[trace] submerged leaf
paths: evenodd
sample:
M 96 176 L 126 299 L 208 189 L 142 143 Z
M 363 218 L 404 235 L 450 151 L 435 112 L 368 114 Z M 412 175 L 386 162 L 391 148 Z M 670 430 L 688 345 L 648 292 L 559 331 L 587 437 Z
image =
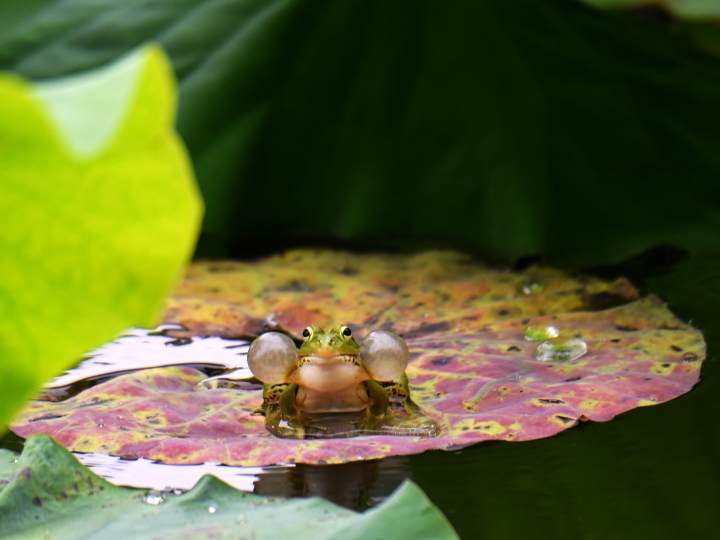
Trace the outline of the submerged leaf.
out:
M 107 341 L 131 324 L 152 324 L 193 249 L 202 208 L 186 153 L 173 127 L 175 111 L 175 88 L 168 61 L 157 47 L 147 47 L 112 65 L 89 73 L 34 85 L 15 76 L 0 75 L 0 273 L 0 431 L 4 428 L 12 413 L 46 381 L 73 362 L 84 352 Z
M 202 263 L 195 265 L 173 301 L 168 317 L 203 332 L 211 327 L 231 336 L 249 331 L 242 321 L 259 320 L 264 314 L 295 334 L 307 323 L 357 323 L 358 336 L 380 327 L 396 330 L 405 336 L 412 356 L 407 370 L 414 400 L 440 427 L 440 435 L 434 438 L 375 436 L 328 440 L 291 440 L 275 438 L 265 430 L 263 417 L 252 413 L 262 404 L 260 386 L 248 383 L 237 388 L 205 389 L 197 385 L 204 373 L 188 367 L 160 368 L 121 376 L 58 403 L 36 401 L 19 416 L 13 429 L 20 434 L 50 433 L 70 449 L 150 458 L 170 463 L 200 463 L 208 461 L 242 465 L 263 465 L 281 463 L 335 463 L 453 448 L 488 440 L 530 440 L 553 435 L 584 420 L 605 421 L 633 408 L 664 402 L 688 391 L 697 382 L 706 348 L 701 333 L 673 316 L 661 301 L 653 297 L 606 309 L 593 309 L 637 296 L 634 288 L 624 280 L 608 283 L 538 268 L 515 274 L 488 269 L 456 254 L 423 254 L 415 256 L 360 256 L 330 252 L 298 251 L 252 263 Z M 557 362 L 536 360 L 537 342 L 526 341 L 526 327 L 556 327 L 563 339 L 580 340 L 587 345 L 587 354 Z M 220 316 L 224 311 L 202 311 L 205 299 L 240 315 L 228 322 Z M 542 292 L 528 296 L 522 288 L 529 279 L 543 284 Z M 208 325 L 202 317 L 215 317 Z
M 205 475 L 187 494 L 177 496 L 158 492 L 134 490 L 113 486 L 84 467 L 70 454 L 47 437 L 30 438 L 16 464 L 12 452 L 0 449 L 0 536 L 5 540 L 43 537 L 51 529 L 53 539 L 111 539 L 198 538 L 241 538 L 274 539 L 280 537 L 319 540 L 333 538 L 376 538 L 382 535 L 402 539 L 424 538 L 451 539 L 457 538 L 450 525 L 416 485 L 408 481 L 381 505 L 362 514 L 341 508 L 318 498 L 281 499 L 262 497 L 237 491 L 214 477 Z

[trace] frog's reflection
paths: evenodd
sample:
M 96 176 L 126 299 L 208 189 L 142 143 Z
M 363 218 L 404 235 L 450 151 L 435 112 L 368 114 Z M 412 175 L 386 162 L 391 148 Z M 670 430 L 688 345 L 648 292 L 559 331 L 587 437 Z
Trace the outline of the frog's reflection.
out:
M 403 481 L 411 476 L 409 459 L 405 457 L 394 457 L 381 460 L 355 462 L 337 465 L 306 465 L 300 464 L 291 469 L 275 472 L 262 474 L 255 484 L 254 493 L 267 496 L 294 497 L 304 497 L 317 496 L 322 497 L 338 505 L 355 510 L 362 510 L 377 504 L 391 494 Z

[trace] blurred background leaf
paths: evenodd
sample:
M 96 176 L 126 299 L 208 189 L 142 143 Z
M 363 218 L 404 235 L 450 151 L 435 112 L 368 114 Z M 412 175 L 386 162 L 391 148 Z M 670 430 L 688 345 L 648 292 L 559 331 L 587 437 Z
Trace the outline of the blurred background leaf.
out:
M 231 256 L 313 242 L 384 248 L 454 246 L 486 257 L 510 260 L 541 254 L 552 262 L 588 265 L 618 261 L 658 244 L 672 244 L 693 252 L 716 246 L 720 222 L 720 131 L 714 112 L 720 109 L 720 59 L 713 52 L 719 31 L 705 23 L 678 22 L 659 9 L 601 11 L 572 0 L 490 0 L 466 2 L 243 0 L 188 0 L 158 1 L 64 0 L 38 9 L 0 39 L 0 67 L 34 78 L 57 76 L 103 63 L 150 39 L 161 43 L 169 53 L 181 85 L 178 127 L 191 152 L 207 207 L 199 255 Z M 714 2 L 682 2 L 711 16 Z
M 90 349 L 110 340 L 130 325 L 153 325 L 193 250 L 201 216 L 201 204 L 186 153 L 173 128 L 176 95 L 171 69 L 164 54 L 153 46 L 139 50 L 111 66 L 79 76 L 33 85 L 15 76 L 0 75 L 0 320 L 0 434 L 14 413 L 47 380 L 69 366 Z

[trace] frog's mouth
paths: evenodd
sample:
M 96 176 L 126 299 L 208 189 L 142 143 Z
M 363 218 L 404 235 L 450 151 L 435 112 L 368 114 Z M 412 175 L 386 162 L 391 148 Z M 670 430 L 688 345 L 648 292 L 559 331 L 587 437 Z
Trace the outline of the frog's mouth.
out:
M 299 357 L 298 362 L 298 367 L 305 365 L 317 365 L 319 366 L 324 365 L 341 364 L 345 363 L 350 364 L 359 365 L 359 356 L 355 354 L 340 354 L 322 355 L 314 354 Z

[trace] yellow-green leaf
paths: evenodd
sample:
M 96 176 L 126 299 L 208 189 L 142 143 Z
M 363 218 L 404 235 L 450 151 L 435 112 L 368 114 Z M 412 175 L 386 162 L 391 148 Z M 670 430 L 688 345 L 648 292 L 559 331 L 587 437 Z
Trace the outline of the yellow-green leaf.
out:
M 174 129 L 176 90 L 169 64 L 161 49 L 150 45 L 111 65 L 83 74 L 37 84 L 9 75 L 0 75 L 0 429 L 4 428 L 17 408 L 39 388 L 44 381 L 67 367 L 86 351 L 106 341 L 131 324 L 152 325 L 193 249 L 202 209 L 187 154 Z

